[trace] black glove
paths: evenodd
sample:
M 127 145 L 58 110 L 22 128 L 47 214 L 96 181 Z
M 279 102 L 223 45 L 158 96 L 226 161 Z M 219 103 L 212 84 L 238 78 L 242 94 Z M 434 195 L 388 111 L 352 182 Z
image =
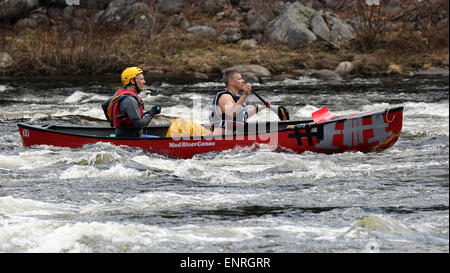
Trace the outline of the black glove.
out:
M 161 107 L 157 105 L 155 106 L 153 106 L 150 111 L 145 112 L 145 114 L 148 114 L 152 116 L 152 117 L 156 115 L 156 114 L 160 114 L 161 112 Z

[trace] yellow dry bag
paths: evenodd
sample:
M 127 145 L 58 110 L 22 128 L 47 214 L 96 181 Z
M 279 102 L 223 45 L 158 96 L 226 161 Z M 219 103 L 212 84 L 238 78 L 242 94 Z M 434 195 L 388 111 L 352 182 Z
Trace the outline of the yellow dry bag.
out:
M 175 119 L 171 124 L 167 132 L 166 137 L 178 137 L 199 136 L 205 136 L 211 134 L 211 131 L 196 123 L 192 120 L 182 119 Z

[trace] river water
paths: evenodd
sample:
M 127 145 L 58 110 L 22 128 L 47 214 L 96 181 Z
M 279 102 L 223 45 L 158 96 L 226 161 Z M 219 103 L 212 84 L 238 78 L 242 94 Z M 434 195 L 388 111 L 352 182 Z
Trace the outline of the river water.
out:
M 155 252 L 162 253 L 185 252 L 255 252 L 259 253 L 314 252 L 449 252 L 449 83 L 447 78 L 354 79 L 332 84 L 308 78 L 293 79 L 253 85 L 259 94 L 270 99 L 273 104 L 287 106 L 292 119 L 310 119 L 312 112 L 328 104 L 330 112 L 338 115 L 401 106 L 405 106 L 403 130 L 397 143 L 386 151 L 374 153 L 347 153 L 334 155 L 277 153 L 268 148 L 236 150 L 200 155 L 188 160 L 177 160 L 131 148 L 99 144 L 73 149 L 45 146 L 23 148 L 16 123 L 24 121 L 58 124 L 106 125 L 100 105 L 118 86 L 117 81 L 97 79 L 69 80 L 0 80 L 0 252 Z M 218 82 L 180 83 L 146 80 L 149 87 L 142 95 L 148 110 L 154 104 L 162 105 L 162 115 L 151 123 L 167 123 L 174 117 L 191 118 L 199 122 L 207 122 L 209 104 L 216 92 L 224 87 Z M 251 120 L 276 120 L 278 116 L 265 109 Z M 249 104 L 259 103 L 255 96 L 250 96 Z

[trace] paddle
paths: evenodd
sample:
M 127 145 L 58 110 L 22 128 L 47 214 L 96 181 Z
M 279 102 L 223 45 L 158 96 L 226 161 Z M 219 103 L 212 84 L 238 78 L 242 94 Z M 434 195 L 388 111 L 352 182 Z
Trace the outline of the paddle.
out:
M 312 118 L 314 121 L 314 122 L 318 123 L 327 121 L 337 116 L 328 112 L 328 106 L 323 107 L 323 108 L 316 111 L 312 113 Z
M 277 114 L 281 121 L 282 120 L 288 120 L 290 119 L 289 114 L 287 110 L 284 106 L 278 106 L 277 110 L 276 110 L 272 107 L 275 106 L 269 107 L 269 104 L 259 95 L 254 91 L 252 89 L 252 93 L 266 105 L 266 107 L 267 107 L 275 113 Z

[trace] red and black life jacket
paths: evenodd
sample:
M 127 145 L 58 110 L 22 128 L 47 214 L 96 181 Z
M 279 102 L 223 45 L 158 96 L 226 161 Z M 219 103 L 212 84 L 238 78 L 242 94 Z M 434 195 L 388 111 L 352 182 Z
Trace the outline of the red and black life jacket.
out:
M 119 102 L 126 97 L 131 96 L 138 102 L 141 119 L 144 115 L 144 106 L 143 102 L 140 97 L 139 97 L 133 92 L 128 90 L 120 89 L 115 92 L 115 93 L 110 102 L 108 106 L 107 114 L 108 118 L 111 122 L 114 127 L 123 128 L 132 128 L 134 127 L 129 117 L 125 114 L 120 112 L 119 107 Z

